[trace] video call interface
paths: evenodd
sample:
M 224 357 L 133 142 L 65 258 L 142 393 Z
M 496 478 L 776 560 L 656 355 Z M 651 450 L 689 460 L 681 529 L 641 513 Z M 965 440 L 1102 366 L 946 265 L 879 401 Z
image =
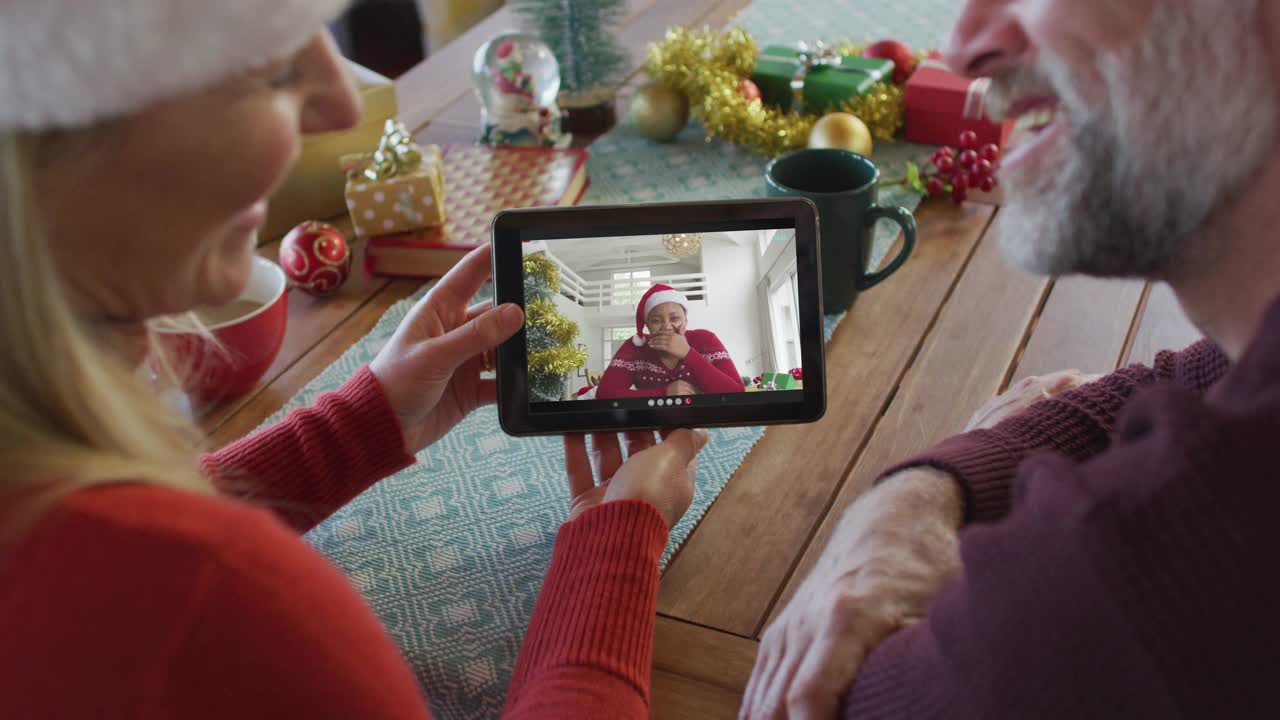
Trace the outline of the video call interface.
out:
M 545 272 L 525 276 L 531 412 L 553 412 L 803 402 L 796 240 L 794 228 L 547 240 L 526 251 L 526 269 L 529 255 L 544 254 L 540 267 L 553 266 L 559 288 L 549 288 Z M 565 365 L 582 361 L 574 370 L 557 376 L 547 370 L 549 357 Z

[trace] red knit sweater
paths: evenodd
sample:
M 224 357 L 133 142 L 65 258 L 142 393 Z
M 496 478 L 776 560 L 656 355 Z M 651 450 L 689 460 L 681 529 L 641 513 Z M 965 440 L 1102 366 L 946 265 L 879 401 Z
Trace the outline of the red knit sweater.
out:
M 596 395 L 598 399 L 662 396 L 668 394 L 667 387 L 676 380 L 684 380 L 696 386 L 701 393 L 715 394 L 741 392 L 745 391 L 742 379 L 724 346 L 712 331 L 705 330 L 688 330 L 684 336 L 691 349 L 686 357 L 673 368 L 666 367 L 659 352 L 646 346 L 637 347 L 629 341 L 616 352 L 600 381 Z
M 365 368 L 342 388 L 267 430 L 205 458 L 208 471 L 254 504 L 137 484 L 122 484 L 74 492 L 64 497 L 0 557 L 0 718 L 77 718 L 297 718 L 421 719 L 430 715 L 411 671 L 368 607 L 343 576 L 297 536 L 384 476 L 409 464 L 398 425 L 373 375 Z M 660 515 L 646 503 L 624 502 L 594 508 L 562 527 L 509 692 L 505 716 L 535 718 L 646 717 L 660 553 L 668 535 Z
M 1237 718 L 1274 717 L 1280 705 L 1276 652 L 1280 644 L 1280 579 L 1275 566 L 1280 553 L 1280 484 L 1276 483 L 1275 450 L 1280 433 L 1280 307 L 1275 307 L 1245 355 L 1232 368 L 1217 347 L 1203 341 L 1180 353 L 1161 353 L 1153 369 L 1134 367 L 1037 405 L 993 428 L 952 438 L 905 464 L 937 466 L 955 475 L 965 488 L 970 526 L 961 535 L 962 574 L 937 595 L 926 620 L 895 633 L 870 655 L 844 704 L 849 718 Z

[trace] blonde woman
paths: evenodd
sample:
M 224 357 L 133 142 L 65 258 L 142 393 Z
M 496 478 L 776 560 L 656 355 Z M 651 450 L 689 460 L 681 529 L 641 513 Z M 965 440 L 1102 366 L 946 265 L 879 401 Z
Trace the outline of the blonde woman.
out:
M 411 672 L 371 612 L 342 576 L 297 535 L 381 478 L 401 468 L 479 405 L 493 401 L 494 385 L 479 378 L 478 355 L 515 333 L 523 321 L 518 307 L 466 307 L 487 276 L 487 251 L 473 253 L 417 306 L 384 351 L 338 390 L 262 433 L 202 458 L 190 422 L 170 414 L 138 370 L 151 350 L 148 329 L 156 318 L 233 300 L 246 283 L 265 200 L 286 174 L 304 133 L 345 128 L 358 118 L 357 100 L 322 25 L 343 4 L 337 0 L 9 1 L 0 10 L 0 404 L 0 716 L 15 718 L 420 718 L 429 715 Z M 669 530 L 692 498 L 691 464 L 706 435 L 683 431 L 656 445 L 652 436 L 628 436 L 626 466 L 617 436 L 596 438 L 590 459 L 583 438 L 566 440 L 571 507 L 511 685 L 507 712 L 524 717 L 645 716 L 659 555 Z

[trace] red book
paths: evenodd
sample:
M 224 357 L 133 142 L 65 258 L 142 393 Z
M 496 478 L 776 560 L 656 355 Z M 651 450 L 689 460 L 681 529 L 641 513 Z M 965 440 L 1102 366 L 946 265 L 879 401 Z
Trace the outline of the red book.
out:
M 365 269 L 375 275 L 428 278 L 441 277 L 468 252 L 489 241 L 489 228 L 492 216 L 504 209 L 577 204 L 587 186 L 586 160 L 589 153 L 582 149 L 515 148 L 475 145 L 444 148 L 445 211 L 447 222 L 443 228 L 369 237 L 365 252 Z
M 990 81 L 986 79 L 970 79 L 952 73 L 935 55 L 922 62 L 909 79 L 904 90 L 905 124 L 905 137 L 907 141 L 929 145 L 956 145 L 962 132 L 972 129 L 978 136 L 980 145 L 991 143 L 1002 147 L 1012 128 L 1012 123 L 996 124 L 987 117 L 985 97 Z

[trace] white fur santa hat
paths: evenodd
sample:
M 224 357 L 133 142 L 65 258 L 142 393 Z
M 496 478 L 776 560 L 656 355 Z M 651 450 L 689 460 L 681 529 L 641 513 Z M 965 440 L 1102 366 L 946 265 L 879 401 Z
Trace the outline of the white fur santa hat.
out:
M 288 56 L 305 46 L 350 0 L 12 0 L 0 1 L 0 116 L 0 132 L 78 127 L 138 111 L 160 100 L 203 90 L 237 74 Z
M 634 345 L 641 347 L 646 344 L 645 329 L 645 321 L 648 315 L 656 306 L 666 303 L 675 303 L 681 305 L 688 313 L 688 301 L 685 295 L 665 284 L 655 284 L 645 292 L 637 306 L 636 315 L 636 326 L 637 334 L 631 339 Z

